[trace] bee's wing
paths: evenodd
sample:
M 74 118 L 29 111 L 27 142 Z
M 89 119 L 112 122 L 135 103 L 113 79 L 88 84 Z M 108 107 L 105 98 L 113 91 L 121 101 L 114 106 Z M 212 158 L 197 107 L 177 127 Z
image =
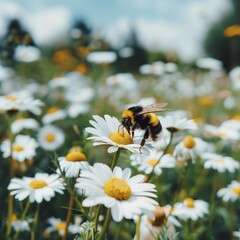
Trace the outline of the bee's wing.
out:
M 168 109 L 163 108 L 169 104 L 167 103 L 154 103 L 156 104 L 146 105 L 148 106 L 143 106 L 143 110 L 136 115 L 146 114 L 144 113 L 149 113 L 160 112 L 168 110 Z

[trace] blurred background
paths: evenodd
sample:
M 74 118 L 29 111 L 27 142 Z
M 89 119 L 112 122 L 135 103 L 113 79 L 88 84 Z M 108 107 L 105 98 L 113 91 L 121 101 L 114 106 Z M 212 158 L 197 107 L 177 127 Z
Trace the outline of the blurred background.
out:
M 118 51 L 125 47 L 131 47 L 132 52 L 126 50 L 121 53 L 129 55 L 128 63 L 123 66 L 118 62 L 121 71 L 137 70 L 140 65 L 148 62 L 152 62 L 156 60 L 185 62 L 190 63 L 198 58 L 208 56 L 221 60 L 227 70 L 239 64 L 240 56 L 239 38 L 240 34 L 240 16 L 239 12 L 240 4 L 239 0 L 173 0 L 169 1 L 147 0 L 106 0 L 102 1 L 92 0 L 88 1 L 84 0 L 47 0 L 38 1 L 24 0 L 0 0 L 0 37 L 1 57 L 2 61 L 10 60 L 13 55 L 14 47 L 19 44 L 34 45 L 49 53 L 50 49 L 58 49 L 68 46 L 76 46 L 80 55 L 90 50 L 85 47 L 97 48 L 93 45 L 98 43 L 98 49 Z M 135 61 L 130 61 L 133 56 Z M 125 69 L 127 65 L 130 69 Z

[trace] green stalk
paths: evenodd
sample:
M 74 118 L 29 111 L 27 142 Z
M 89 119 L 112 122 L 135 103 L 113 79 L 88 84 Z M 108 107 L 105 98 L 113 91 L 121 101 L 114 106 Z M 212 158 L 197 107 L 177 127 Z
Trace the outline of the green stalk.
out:
M 63 240 L 66 240 L 67 238 L 68 228 L 70 221 L 72 212 L 73 204 L 74 200 L 72 194 L 70 194 L 70 196 L 68 210 L 66 221 L 66 224 L 63 237 Z
M 104 239 L 106 233 L 108 229 L 109 224 L 111 219 L 111 210 L 110 208 L 108 209 L 107 210 L 105 221 L 102 229 L 99 236 L 98 235 L 97 240 L 101 240 Z
M 117 164 L 121 150 L 121 148 L 120 148 L 116 151 L 118 152 L 115 152 L 112 162 L 111 166 L 111 170 L 115 169 L 114 168 Z
M 25 218 L 28 210 L 30 206 L 30 201 L 28 200 L 25 207 L 20 219 L 20 221 L 23 221 Z M 13 240 L 17 240 L 18 238 L 19 232 L 20 234 L 20 228 L 17 232 L 16 230 L 15 236 L 14 234 Z
M 33 227 L 31 233 L 31 240 L 35 240 L 37 225 L 39 215 L 40 205 L 41 204 L 37 204 L 37 208 L 35 214 L 34 213 L 34 218 Z
M 136 225 L 136 229 L 135 238 L 137 240 L 139 240 L 140 236 L 140 230 L 141 216 L 139 215 Z
M 97 209 L 97 210 L 94 222 L 94 232 L 97 232 L 98 225 L 99 221 L 99 217 L 102 209 L 102 205 L 99 205 Z

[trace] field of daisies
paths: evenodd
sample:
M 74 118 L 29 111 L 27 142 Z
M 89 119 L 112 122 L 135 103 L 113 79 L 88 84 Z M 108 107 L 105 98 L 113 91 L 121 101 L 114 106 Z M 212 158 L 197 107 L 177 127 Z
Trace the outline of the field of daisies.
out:
M 183 64 L 172 57 L 145 62 L 133 70 L 129 67 L 130 62 L 138 61 L 137 49 L 129 46 L 116 50 L 108 48 L 105 42 L 97 38 L 86 41 L 86 36 L 76 29 L 70 33 L 73 39 L 70 45 L 57 49 L 41 49 L 34 45 L 29 35 L 22 35 L 16 41 L 16 31 L 9 35 L 2 49 L 2 58 L 0 64 L 0 150 L 1 160 L 0 175 L 1 183 L 0 192 L 1 216 L 0 239 L 13 240 L 29 239 L 34 240 L 74 240 L 101 240 L 105 239 L 146 240 L 154 239 L 165 240 L 208 240 L 216 239 L 227 240 L 240 238 L 240 104 L 240 67 L 236 66 L 227 71 L 219 60 L 208 58 L 197 59 L 193 64 Z M 149 137 L 141 150 L 140 145 L 145 130 L 135 129 L 133 138 L 121 124 L 122 112 L 132 106 L 146 106 L 155 103 L 168 103 L 166 111 L 156 114 L 162 126 L 162 130 L 155 142 Z

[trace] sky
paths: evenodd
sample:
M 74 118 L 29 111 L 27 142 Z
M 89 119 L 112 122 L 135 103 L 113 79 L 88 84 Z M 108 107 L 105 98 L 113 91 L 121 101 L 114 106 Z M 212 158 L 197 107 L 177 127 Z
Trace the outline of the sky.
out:
M 231 11 L 230 0 L 101 0 L 4 0 L 0 0 L 0 38 L 4 33 L 9 19 L 16 17 L 20 19 L 33 36 L 36 42 L 40 45 L 47 45 L 56 44 L 66 36 L 76 19 L 85 19 L 93 29 L 95 33 L 104 37 L 115 47 L 121 47 L 124 43 L 132 27 L 134 27 L 140 42 L 146 49 L 154 51 L 157 50 L 166 51 L 180 55 L 184 60 L 190 60 L 204 55 L 202 44 L 207 31 L 211 25 L 220 20 L 223 16 Z

